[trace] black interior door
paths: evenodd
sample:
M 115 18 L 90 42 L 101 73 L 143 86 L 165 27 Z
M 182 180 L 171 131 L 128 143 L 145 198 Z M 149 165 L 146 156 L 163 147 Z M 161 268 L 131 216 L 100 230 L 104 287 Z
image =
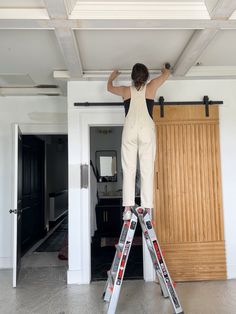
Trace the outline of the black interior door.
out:
M 23 151 L 23 174 L 22 197 L 22 214 L 21 237 L 21 245 L 22 255 L 45 234 L 44 225 L 44 141 L 43 141 L 35 136 L 25 135 L 23 138 L 23 143 L 22 147 Z

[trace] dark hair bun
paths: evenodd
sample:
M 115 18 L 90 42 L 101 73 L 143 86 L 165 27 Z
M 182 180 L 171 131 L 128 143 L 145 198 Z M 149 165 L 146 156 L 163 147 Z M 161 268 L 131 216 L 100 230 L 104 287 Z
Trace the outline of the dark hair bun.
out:
M 147 81 L 149 77 L 149 72 L 147 68 L 144 64 L 138 63 L 136 63 L 133 67 L 131 75 L 131 77 L 134 83 L 134 86 L 138 89 L 147 82 Z

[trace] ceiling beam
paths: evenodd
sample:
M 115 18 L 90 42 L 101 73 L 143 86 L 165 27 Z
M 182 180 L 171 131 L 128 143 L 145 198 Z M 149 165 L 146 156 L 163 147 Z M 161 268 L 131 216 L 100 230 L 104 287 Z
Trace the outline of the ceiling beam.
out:
M 74 20 L 62 19 L 58 20 L 54 19 L 34 19 L 0 19 L 0 29 L 45 29 L 66 28 L 70 28 L 76 30 L 136 30 L 145 29 L 149 30 L 152 29 L 156 30 L 175 29 L 181 30 L 187 29 L 191 29 L 195 30 L 208 28 L 209 29 L 236 29 L 236 19 L 226 20 Z
M 55 31 L 56 36 L 62 53 L 64 57 L 65 63 L 68 70 L 71 78 L 76 78 L 81 77 L 83 73 L 82 66 L 79 53 L 77 44 L 74 32 L 72 29 L 68 28 L 56 28 Z
M 67 19 L 68 14 L 67 13 L 67 9 L 64 0 L 44 0 L 45 5 L 48 12 L 49 17 L 52 19 Z
M 63 56 L 65 61 L 66 66 L 69 72 L 71 78 L 77 78 L 82 76 L 83 70 L 77 43 L 74 32 L 71 28 L 63 24 L 62 23 L 60 27 L 58 22 L 55 28 L 55 34 Z M 58 21 L 67 19 L 67 11 L 64 0 L 44 0 L 49 15 L 52 20 Z
M 236 9 L 236 1 L 234 0 L 218 0 L 215 6 L 209 13 L 212 19 L 220 19 L 227 20 L 233 13 Z
M 77 2 L 77 0 L 65 0 L 65 3 L 67 7 L 68 14 L 71 14 L 74 9 Z
M 218 31 L 218 29 L 205 29 L 203 30 L 196 30 L 185 48 L 174 66 L 173 74 L 177 76 L 184 76 L 190 70 L 192 66 L 194 66 L 201 55 L 208 45 L 213 39 Z M 228 19 L 232 13 L 233 7 L 236 7 L 236 0 L 218 0 L 217 5 L 213 8 L 211 16 L 212 19 L 218 19 L 218 16 L 221 16 L 221 18 Z M 230 6 L 230 10 L 225 9 L 226 1 Z
M 199 30 L 195 31 L 189 42 L 185 48 L 174 66 L 173 70 L 173 74 L 176 76 L 184 76 L 196 62 L 199 57 L 208 45 L 210 41 L 214 38 L 218 30 L 214 29 L 205 29 L 203 30 Z

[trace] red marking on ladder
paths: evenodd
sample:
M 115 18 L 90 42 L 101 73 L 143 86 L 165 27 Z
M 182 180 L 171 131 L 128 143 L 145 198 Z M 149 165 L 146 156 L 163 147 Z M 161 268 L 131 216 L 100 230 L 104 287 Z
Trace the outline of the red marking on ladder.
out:
M 156 253 L 159 261 L 161 259 L 161 255 L 156 241 L 154 242 L 153 242 L 155 250 L 156 250 Z
M 121 280 L 123 271 L 124 270 L 120 269 L 118 274 L 118 278 L 120 278 Z
M 121 267 L 124 267 L 125 261 L 123 258 L 121 262 Z
M 118 251 L 117 256 L 120 258 L 122 256 L 122 252 L 120 251 Z
M 174 281 L 172 281 L 172 283 L 174 287 L 175 289 L 176 287 L 176 282 Z
M 125 227 L 129 227 L 130 223 L 130 220 L 125 222 Z

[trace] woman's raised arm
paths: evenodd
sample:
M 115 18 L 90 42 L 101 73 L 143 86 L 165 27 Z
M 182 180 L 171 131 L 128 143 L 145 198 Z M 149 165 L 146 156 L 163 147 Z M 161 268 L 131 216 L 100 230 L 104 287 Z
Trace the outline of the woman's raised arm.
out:
M 118 70 L 114 70 L 111 74 L 108 80 L 107 85 L 107 91 L 111 92 L 112 93 L 123 97 L 124 99 L 125 95 L 125 92 L 127 87 L 125 86 L 113 86 L 113 82 L 118 76 L 120 74 Z

